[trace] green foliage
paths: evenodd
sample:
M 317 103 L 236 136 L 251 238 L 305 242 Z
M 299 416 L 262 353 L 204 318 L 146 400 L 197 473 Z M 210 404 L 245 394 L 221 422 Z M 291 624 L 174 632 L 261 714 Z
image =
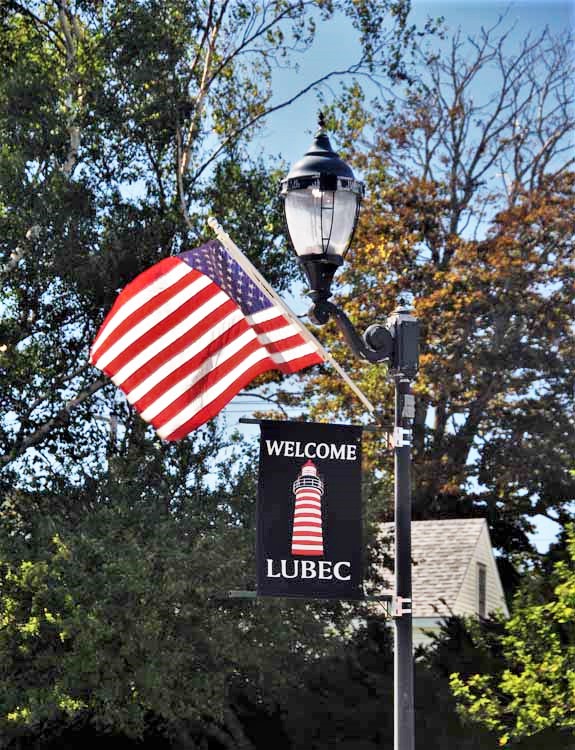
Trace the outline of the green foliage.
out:
M 361 627 L 357 625 L 352 637 L 339 652 L 325 658 L 321 663 L 309 666 L 302 675 L 304 685 L 297 691 L 286 691 L 282 698 L 283 726 L 292 746 L 322 750 L 334 747 L 367 750 L 391 746 L 393 742 L 393 626 L 371 610 Z M 459 717 L 449 687 L 448 667 L 485 663 L 478 648 L 473 646 L 462 624 L 454 619 L 442 637 L 437 651 L 431 651 L 423 657 L 420 653 L 415 663 L 415 741 L 417 750 L 493 750 L 496 742 L 494 734 L 479 727 L 470 730 Z
M 456 672 L 450 677 L 454 695 L 458 698 L 462 713 L 471 720 L 482 724 L 498 733 L 500 746 L 505 746 L 520 738 L 535 735 L 549 728 L 564 730 L 566 739 L 575 736 L 575 529 L 571 527 L 569 535 L 570 562 L 557 562 L 554 572 L 558 581 L 551 601 L 541 603 L 534 601 L 533 591 L 522 591 L 517 595 L 513 615 L 504 625 L 504 632 L 500 637 L 500 647 L 505 663 L 503 670 L 496 674 L 475 673 L 464 677 Z
M 303 603 L 226 604 L 225 592 L 232 588 L 253 588 L 253 469 L 244 469 L 233 481 L 223 481 L 214 489 L 194 487 L 182 456 L 178 474 L 173 468 L 174 486 L 181 486 L 168 507 L 160 500 L 167 488 L 153 487 L 161 478 L 159 465 L 116 464 L 117 475 L 92 486 L 88 508 L 82 490 L 68 489 L 68 505 L 62 509 L 63 490 L 53 500 L 48 493 L 12 498 L 12 512 L 3 516 L 0 550 L 0 736 L 5 740 L 33 734 L 49 739 L 54 728 L 79 719 L 126 736 L 141 737 L 151 715 L 161 722 L 167 736 L 223 733 L 231 743 L 231 691 L 270 696 L 291 682 L 309 659 L 330 647 L 323 634 L 326 617 L 336 624 L 340 617 L 338 604 L 314 609 Z M 50 509 L 49 515 L 39 516 L 36 504 Z
M 285 242 L 285 222 L 282 205 L 278 193 L 277 186 L 284 171 L 280 168 L 264 167 L 263 162 L 250 166 L 244 155 L 232 150 L 215 168 L 211 182 L 205 191 L 205 196 L 213 216 L 226 216 L 226 230 L 258 268 L 264 258 L 266 265 L 266 280 L 278 291 L 285 290 L 293 282 L 294 264 Z M 262 212 L 261 206 L 266 206 L 267 210 Z
M 364 750 L 385 746 L 392 741 L 393 671 L 393 658 L 391 650 L 392 633 L 383 620 L 373 620 L 368 626 L 358 629 L 345 649 L 319 664 L 311 666 L 303 675 L 303 690 L 288 692 L 283 699 L 284 723 L 292 747 L 304 747 L 316 750 L 332 747 L 353 748 Z

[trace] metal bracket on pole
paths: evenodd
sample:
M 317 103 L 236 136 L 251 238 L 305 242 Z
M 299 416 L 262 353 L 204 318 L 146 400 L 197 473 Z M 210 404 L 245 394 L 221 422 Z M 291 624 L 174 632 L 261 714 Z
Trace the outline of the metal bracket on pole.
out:
M 412 599 L 398 596 L 394 600 L 393 613 L 393 617 L 401 617 L 406 614 L 412 614 Z
M 394 448 L 410 447 L 412 443 L 412 430 L 400 427 L 395 427 L 393 435 L 393 444 Z
M 415 416 L 415 399 L 414 395 L 410 394 L 404 394 L 404 401 L 402 413 L 401 415 L 402 419 L 413 419 Z
M 365 594 L 356 599 L 337 599 L 341 601 L 359 602 L 364 601 L 376 602 L 385 604 L 388 616 L 395 616 L 397 608 L 396 601 L 392 594 L 385 594 L 373 595 Z M 249 590 L 230 590 L 214 598 L 221 601 L 228 599 L 241 600 L 256 600 L 260 597 L 257 591 Z M 282 598 L 284 599 L 295 598 L 309 601 L 322 600 L 322 597 L 314 597 L 313 595 L 309 597 L 292 597 L 288 596 L 266 597 L 264 598 Z
M 257 591 L 236 590 L 232 590 L 227 592 L 226 597 L 232 599 L 252 599 L 252 600 L 257 598 Z

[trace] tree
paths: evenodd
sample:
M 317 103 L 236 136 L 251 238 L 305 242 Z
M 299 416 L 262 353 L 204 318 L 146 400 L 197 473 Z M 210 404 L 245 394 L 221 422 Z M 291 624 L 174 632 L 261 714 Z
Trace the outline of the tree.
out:
M 313 42 L 316 22 L 326 22 L 335 11 L 346 12 L 363 40 L 364 54 L 357 68 L 367 70 L 385 54 L 381 20 L 390 18 L 398 48 L 413 35 L 406 21 L 407 2 L 219 2 L 105 0 L 99 3 L 61 0 L 54 2 L 4 2 L 1 9 L 0 80 L 0 452 L 1 668 L 2 743 L 35 735 L 42 741 L 71 722 L 89 722 L 136 737 L 154 720 L 184 748 L 208 738 L 223 747 L 250 747 L 233 702 L 239 686 L 259 701 L 261 691 L 328 646 L 321 624 L 327 615 L 337 625 L 338 607 L 280 606 L 230 606 L 211 596 L 228 588 L 250 588 L 254 485 L 249 469 L 235 471 L 234 439 L 212 423 L 179 444 L 161 444 L 106 380 L 87 365 L 88 347 L 119 288 L 162 257 L 205 238 L 205 216 L 212 210 L 229 217 L 226 225 L 279 289 L 290 282 L 287 262 L 279 263 L 280 213 L 268 205 L 275 179 L 272 166 L 246 158 L 246 146 L 267 113 L 288 102 L 271 102 L 273 66 L 290 63 Z M 219 189 L 230 177 L 242 194 Z
M 558 562 L 555 566 L 556 586 L 552 600 L 541 603 L 530 588 L 518 593 L 512 617 L 506 622 L 498 643 L 505 661 L 503 670 L 495 674 L 474 674 L 463 677 L 455 671 L 451 677 L 452 688 L 464 716 L 497 732 L 500 746 L 507 746 L 522 738 L 536 735 L 550 729 L 561 730 L 566 744 L 575 741 L 575 528 L 571 525 L 568 541 L 570 562 Z
M 114 396 L 86 364 L 87 346 L 120 287 L 161 257 L 203 239 L 205 217 L 214 203 L 223 210 L 222 200 L 206 189 L 216 163 L 221 171 L 230 153 L 244 165 L 233 175 L 250 190 L 243 191 L 246 212 L 254 217 L 246 244 L 280 289 L 291 275 L 275 249 L 279 239 L 277 216 L 250 207 L 267 198 L 263 165 L 248 166 L 244 146 L 266 114 L 288 102 L 271 103 L 273 67 L 294 63 L 292 58 L 312 45 L 317 21 L 326 22 L 336 9 L 347 14 L 363 40 L 364 54 L 356 67 L 366 70 L 382 57 L 384 40 L 376 35 L 392 4 L 397 36 L 407 42 L 412 33 L 405 20 L 407 3 L 325 3 L 320 0 L 293 2 L 191 2 L 187 0 L 89 3 L 60 0 L 55 3 L 10 2 L 3 4 L 1 61 L 4 73 L 0 90 L 1 175 L 0 258 L 2 293 L 1 364 L 11 384 L 2 394 L 1 413 L 11 417 L 2 423 L 0 458 L 5 466 L 37 445 L 57 444 L 60 454 L 69 435 L 79 451 L 83 442 L 75 415 L 87 412 L 86 402 L 99 403 L 104 416 L 114 409 Z M 248 237 L 243 230 L 235 236 L 239 243 Z M 228 228 L 246 230 L 232 219 Z M 98 437 L 94 431 L 88 440 L 92 448 Z
M 575 348 L 572 322 L 575 309 L 572 290 L 573 230 L 568 218 L 573 208 L 574 156 L 569 137 L 574 125 L 570 34 L 555 39 L 545 30 L 510 52 L 508 34 L 495 27 L 468 41 L 457 33 L 445 50 L 420 52 L 417 82 L 402 97 L 381 99 L 368 106 L 359 86 L 349 88 L 332 120 L 341 130 L 343 145 L 358 168 L 365 173 L 368 189 L 351 262 L 339 273 L 343 291 L 337 297 L 360 330 L 387 317 L 400 295 L 413 293 L 416 313 L 422 325 L 421 368 L 414 389 L 417 398 L 414 425 L 414 507 L 416 518 L 487 515 L 495 545 L 508 553 L 529 548 L 526 536 L 534 516 L 545 515 L 564 524 L 570 517 L 569 504 L 575 497 L 575 485 L 568 469 L 575 446 L 575 431 L 570 415 L 573 409 Z M 333 376 L 324 371 L 310 378 L 309 394 L 313 414 L 350 416 L 356 405 Z M 373 402 L 381 406 L 380 422 L 391 424 L 393 399 L 384 369 L 352 361 L 349 370 Z M 333 327 L 327 327 L 325 338 L 342 359 L 347 355 Z M 373 442 L 370 452 L 382 466 L 383 445 Z M 489 71 L 489 87 L 482 85 Z
M 114 460 L 114 472 L 90 488 L 90 505 L 81 499 L 87 488 L 60 490 L 55 498 L 48 493 L 13 493 L 11 511 L 2 517 L 0 543 L 0 686 L 0 737 L 3 744 L 33 735 L 45 742 L 68 725 L 83 723 L 128 737 L 141 737 L 153 720 L 176 747 L 193 748 L 202 736 L 224 747 L 253 747 L 238 717 L 238 696 L 249 696 L 261 706 L 294 681 L 307 664 L 334 647 L 324 635 L 327 620 L 336 627 L 344 613 L 337 603 L 320 606 L 291 602 L 226 603 L 225 592 L 233 588 L 253 588 L 253 501 L 255 478 L 251 465 L 229 482 L 225 478 L 213 488 L 186 486 L 188 455 L 172 460 L 170 476 L 165 479 L 157 451 L 149 444 L 145 464 L 140 450 Z M 170 495 L 169 513 L 162 499 Z
M 291 741 L 291 746 L 321 750 L 336 746 L 350 749 L 373 750 L 393 743 L 393 672 L 392 629 L 389 622 L 372 611 L 364 613 L 365 619 L 361 627 L 357 624 L 352 638 L 340 651 L 329 655 L 317 664 L 309 664 L 302 676 L 303 685 L 296 690 L 288 689 L 282 701 L 283 726 Z M 422 750 L 493 750 L 497 741 L 495 733 L 479 725 L 470 726 L 458 715 L 456 703 L 449 687 L 450 670 L 457 669 L 466 674 L 473 669 L 494 669 L 501 663 L 491 646 L 500 628 L 499 623 L 482 623 L 484 646 L 473 642 L 465 623 L 454 617 L 449 620 L 433 648 L 418 654 L 415 663 L 415 747 Z M 537 746 L 527 742 L 520 744 L 521 750 L 536 750 Z M 549 743 L 546 747 L 564 747 Z

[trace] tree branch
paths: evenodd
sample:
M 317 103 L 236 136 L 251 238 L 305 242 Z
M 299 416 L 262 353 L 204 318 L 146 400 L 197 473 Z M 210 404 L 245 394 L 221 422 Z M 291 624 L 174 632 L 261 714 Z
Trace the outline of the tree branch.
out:
M 108 381 L 104 378 L 100 378 L 84 389 L 73 399 L 67 401 L 63 408 L 59 410 L 57 414 L 38 428 L 31 434 L 18 441 L 11 452 L 0 457 L 0 466 L 5 466 L 20 456 L 27 450 L 43 442 L 53 428 L 66 422 L 74 408 L 85 401 L 104 386 Z
M 65 40 L 52 25 L 32 12 L 32 11 L 14 0 L 6 0 L 7 7 L 27 17 L 32 20 L 36 27 L 42 27 L 48 30 L 49 33 L 55 37 L 56 42 L 61 45 L 61 51 L 65 51 Z
M 255 125 L 259 121 L 273 113 L 291 105 L 314 88 L 325 82 L 333 77 L 346 75 L 351 73 L 355 73 L 361 65 L 362 61 L 344 70 L 333 71 L 316 79 L 293 96 L 277 105 L 271 107 L 260 113 L 238 128 L 225 138 L 220 145 L 193 175 L 191 183 L 195 183 L 205 171 L 219 156 L 225 149 L 247 130 Z

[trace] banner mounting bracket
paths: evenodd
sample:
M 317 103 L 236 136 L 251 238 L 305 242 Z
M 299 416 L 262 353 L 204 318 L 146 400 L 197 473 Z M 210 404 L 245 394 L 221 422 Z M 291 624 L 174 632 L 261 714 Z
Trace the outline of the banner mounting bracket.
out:
M 382 594 L 380 595 L 362 595 L 361 597 L 347 599 L 338 597 L 333 599 L 335 601 L 364 602 L 379 602 L 387 605 L 388 614 L 394 617 L 409 613 L 411 605 L 411 600 L 397 598 L 390 594 Z M 251 600 L 275 598 L 308 601 L 326 601 L 325 598 L 309 596 L 311 597 L 282 595 L 273 596 L 260 594 L 255 590 L 230 590 L 217 597 L 220 599 Z

